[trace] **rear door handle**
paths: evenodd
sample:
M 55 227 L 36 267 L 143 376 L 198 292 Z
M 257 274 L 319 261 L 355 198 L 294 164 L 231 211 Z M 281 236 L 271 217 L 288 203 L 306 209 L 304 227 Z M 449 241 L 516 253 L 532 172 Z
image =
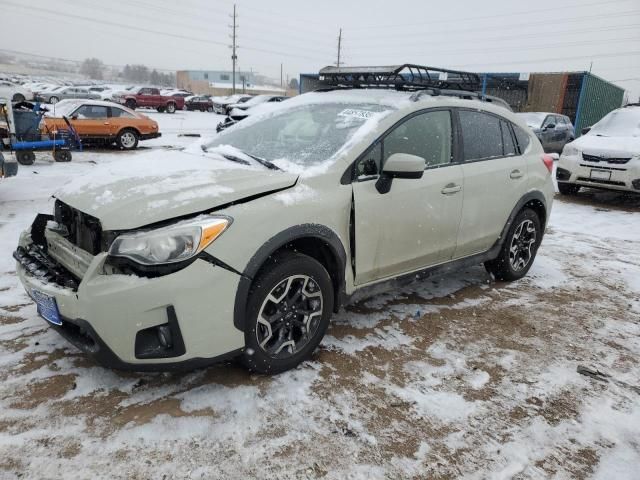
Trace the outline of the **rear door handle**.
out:
M 512 171 L 511 170 L 510 177 L 512 179 L 518 179 L 523 177 L 523 173 L 520 170 L 516 169 Z
M 461 186 L 454 183 L 448 183 L 441 191 L 442 194 L 447 195 L 454 194 L 460 191 L 461 191 L 462 187 Z

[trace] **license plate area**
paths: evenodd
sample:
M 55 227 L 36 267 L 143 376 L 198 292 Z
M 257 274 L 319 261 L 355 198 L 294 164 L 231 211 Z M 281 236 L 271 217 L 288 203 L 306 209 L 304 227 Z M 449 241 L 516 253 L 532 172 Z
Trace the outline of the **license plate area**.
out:
M 55 298 L 36 290 L 32 290 L 31 295 L 37 306 L 37 311 L 40 316 L 50 323 L 60 326 L 62 322 Z
M 611 171 L 595 169 L 592 169 L 590 173 L 590 178 L 597 180 L 610 180 L 611 176 Z

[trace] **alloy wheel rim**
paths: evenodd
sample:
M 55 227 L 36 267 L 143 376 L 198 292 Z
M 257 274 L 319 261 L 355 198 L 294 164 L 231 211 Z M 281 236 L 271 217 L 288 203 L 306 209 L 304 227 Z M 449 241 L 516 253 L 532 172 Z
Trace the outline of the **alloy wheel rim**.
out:
M 533 250 L 536 243 L 537 235 L 535 224 L 530 220 L 523 220 L 516 228 L 513 235 L 509 251 L 509 259 L 511 267 L 514 271 L 518 272 L 527 267 L 531 260 L 533 255 Z
M 135 143 L 135 137 L 132 133 L 128 132 L 125 132 L 121 137 L 121 141 L 122 145 L 126 148 L 131 148 Z
M 307 345 L 315 335 L 321 322 L 323 309 L 323 297 L 319 286 L 314 279 L 306 275 L 292 275 L 280 282 L 272 289 L 263 302 L 258 314 L 256 329 L 256 339 L 259 346 L 267 355 L 273 358 L 282 359 L 293 356 Z

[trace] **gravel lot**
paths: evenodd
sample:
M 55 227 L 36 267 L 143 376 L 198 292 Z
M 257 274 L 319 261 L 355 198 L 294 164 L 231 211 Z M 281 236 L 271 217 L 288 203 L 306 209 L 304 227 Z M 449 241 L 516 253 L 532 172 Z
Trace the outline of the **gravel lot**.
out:
M 45 325 L 17 280 L 11 256 L 19 231 L 29 225 L 36 212 L 51 210 L 50 195 L 62 181 L 92 168 L 93 162 L 126 161 L 136 157 L 118 152 L 88 151 L 75 155 L 71 164 L 55 164 L 43 159 L 0 185 L 0 478 L 131 478 L 135 479 L 230 478 L 388 479 L 407 478 L 514 478 L 518 479 L 571 478 L 633 479 L 640 468 L 640 221 L 640 198 L 588 191 L 575 198 L 556 198 L 547 233 L 529 277 L 511 284 L 493 283 L 481 266 L 440 278 L 417 279 L 410 284 L 390 286 L 345 307 L 334 319 L 327 336 L 313 360 L 290 372 L 274 377 L 253 376 L 233 364 L 180 374 L 123 374 L 97 366 Z M 178 133 L 208 131 L 221 117 L 210 114 L 180 112 L 174 116 L 151 114 L 161 122 L 164 138 L 144 144 L 151 150 L 189 142 Z M 604 381 L 577 373 L 580 364 L 612 376 Z

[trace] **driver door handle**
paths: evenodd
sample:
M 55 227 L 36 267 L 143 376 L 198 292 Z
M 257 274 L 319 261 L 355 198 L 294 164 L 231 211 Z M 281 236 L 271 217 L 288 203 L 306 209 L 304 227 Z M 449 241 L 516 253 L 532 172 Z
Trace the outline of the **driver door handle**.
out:
M 461 186 L 454 183 L 448 183 L 441 191 L 441 193 L 445 195 L 449 195 L 454 194 L 461 191 L 462 187 Z
M 510 176 L 511 179 L 518 179 L 523 177 L 523 173 L 518 169 L 516 169 L 511 171 Z
M 110 123 L 108 122 L 104 122 L 104 125 L 110 125 Z

